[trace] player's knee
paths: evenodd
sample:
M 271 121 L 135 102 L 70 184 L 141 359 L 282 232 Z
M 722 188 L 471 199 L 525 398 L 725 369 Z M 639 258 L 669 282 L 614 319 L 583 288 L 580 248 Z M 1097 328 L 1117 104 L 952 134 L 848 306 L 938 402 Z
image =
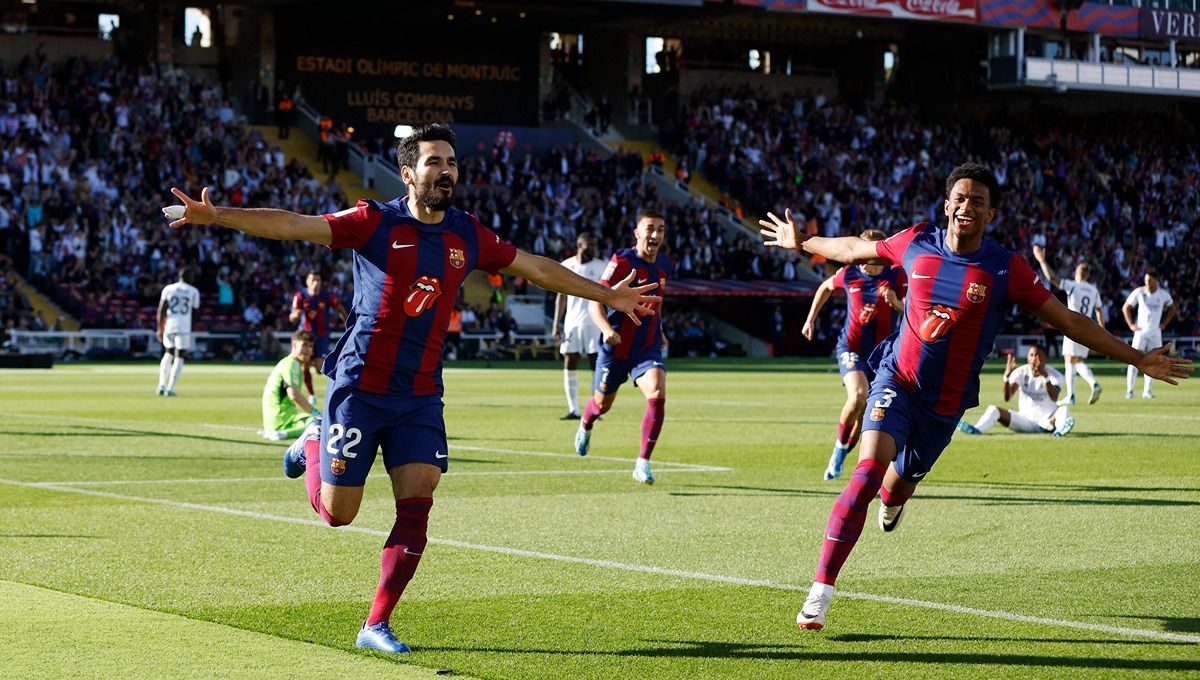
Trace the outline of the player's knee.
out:
M 864 387 L 854 387 L 848 390 L 848 394 L 849 400 L 856 410 L 863 410 L 865 407 L 868 395 L 868 389 Z

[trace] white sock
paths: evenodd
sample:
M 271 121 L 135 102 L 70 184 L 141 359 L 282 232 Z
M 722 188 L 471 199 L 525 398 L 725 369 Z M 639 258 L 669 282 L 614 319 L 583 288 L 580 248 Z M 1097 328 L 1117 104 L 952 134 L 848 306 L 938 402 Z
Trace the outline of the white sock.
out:
M 1127 369 L 1127 392 L 1132 393 L 1138 372 L 1137 368 L 1133 366 L 1129 366 Z
M 173 357 L 170 353 L 164 354 L 160 362 L 160 367 L 158 387 L 160 389 L 164 389 L 169 378 L 170 371 Z
M 1085 362 L 1080 362 L 1075 365 L 1075 369 L 1078 375 L 1084 378 L 1091 388 L 1094 389 L 1096 385 L 1096 380 L 1093 372 L 1089 365 Z
M 169 391 L 173 391 L 175 385 L 183 369 L 184 364 L 184 360 L 182 356 L 177 356 L 172 365 L 169 383 L 166 388 Z
M 1065 365 L 1066 398 L 1070 398 L 1074 396 L 1076 372 L 1076 365 L 1068 360 Z
M 992 428 L 998 422 L 1000 415 L 999 409 L 994 405 L 989 405 L 983 414 L 975 425 L 975 428 L 982 433 Z
M 1152 384 L 1152 378 L 1147 374 L 1143 374 L 1144 383 L 1143 390 L 1143 394 L 1147 395 L 1152 394 L 1151 386 Z
M 564 369 L 564 387 L 567 399 L 569 413 L 576 414 L 580 414 L 578 398 L 578 370 Z
M 1070 415 L 1069 406 L 1064 405 L 1057 408 L 1054 415 L 1054 422 L 1056 428 L 1062 427 L 1063 424 Z

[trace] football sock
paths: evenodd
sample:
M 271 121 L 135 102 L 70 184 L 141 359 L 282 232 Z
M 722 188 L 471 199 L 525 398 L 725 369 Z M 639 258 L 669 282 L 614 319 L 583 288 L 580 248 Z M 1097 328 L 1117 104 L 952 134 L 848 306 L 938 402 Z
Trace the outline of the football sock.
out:
M 845 447 L 849 446 L 850 437 L 849 437 L 852 426 L 841 423 L 839 423 L 837 427 L 837 442 L 839 446 Z
M 1070 411 L 1068 405 L 1064 405 L 1057 408 L 1054 414 L 1054 420 L 1056 428 L 1061 426 L 1070 415 Z
M 325 509 L 321 497 L 321 488 L 322 484 L 320 471 L 323 464 L 321 457 L 321 447 L 319 439 L 305 441 L 304 446 L 306 463 L 305 468 L 305 485 L 311 505 L 325 523 L 334 527 L 342 526 L 346 523 L 337 520 Z
M 975 425 L 975 427 L 980 433 L 985 432 L 993 427 L 999 421 L 1000 411 L 995 405 L 989 405 L 983 414 Z
M 165 353 L 160 362 L 159 382 L 158 386 L 165 389 L 170 376 L 171 367 L 173 360 L 173 356 L 169 353 Z
M 575 414 L 579 413 L 578 398 L 577 394 L 578 390 L 578 370 L 564 369 L 564 387 L 567 399 L 569 413 Z
M 1073 396 L 1075 392 L 1076 364 L 1068 361 L 1065 366 L 1066 397 L 1069 398 Z
M 1080 362 L 1075 365 L 1075 369 L 1078 375 L 1084 378 L 1084 379 L 1093 389 L 1096 384 L 1096 380 L 1093 372 L 1089 365 L 1085 362 Z
M 889 464 L 883 461 L 865 460 L 858 462 L 846 487 L 833 506 L 827 525 L 823 547 L 815 577 L 816 582 L 832 586 L 862 531 L 869 504 L 881 488 L 883 476 Z
M 642 422 L 641 431 L 641 446 L 638 458 L 647 459 L 651 458 L 657 439 L 661 431 L 665 415 L 665 399 L 648 399 Z
M 1143 374 L 1143 394 L 1151 394 L 1152 392 L 1151 385 L 1152 387 L 1152 378 L 1147 374 Z
M 184 360 L 182 356 L 176 356 L 172 364 L 169 382 L 166 388 L 168 390 L 173 390 L 176 383 L 183 369 L 184 364 Z
M 590 431 L 595 421 L 601 413 L 599 405 L 595 402 L 594 398 L 589 398 L 586 403 L 581 423 L 584 429 Z
M 1127 392 L 1131 392 L 1133 391 L 1138 371 L 1136 367 L 1130 365 L 1127 369 Z
M 879 493 L 882 504 L 889 507 L 894 507 L 904 505 L 911 497 L 915 489 L 902 493 L 890 491 L 884 486 L 881 485 Z
M 396 501 L 396 521 L 385 543 L 381 556 L 381 573 L 376 593 L 366 622 L 368 626 L 389 620 L 397 603 L 416 570 L 427 542 L 427 532 L 428 518 L 433 499 L 426 497 L 400 499 Z

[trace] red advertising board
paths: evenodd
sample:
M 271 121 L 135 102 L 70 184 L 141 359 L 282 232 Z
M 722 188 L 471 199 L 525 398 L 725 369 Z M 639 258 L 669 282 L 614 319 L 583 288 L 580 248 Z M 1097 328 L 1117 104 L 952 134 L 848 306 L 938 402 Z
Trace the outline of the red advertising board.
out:
M 976 22 L 977 0 L 808 0 L 808 11 L 871 16 L 901 19 L 931 20 L 972 22 Z

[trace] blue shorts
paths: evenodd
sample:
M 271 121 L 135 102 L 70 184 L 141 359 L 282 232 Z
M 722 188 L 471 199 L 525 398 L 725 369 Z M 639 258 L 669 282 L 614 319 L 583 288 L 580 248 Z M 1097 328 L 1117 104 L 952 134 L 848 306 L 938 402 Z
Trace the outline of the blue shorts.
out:
M 862 428 L 863 432 L 874 430 L 887 433 L 895 440 L 897 454 L 893 464 L 898 474 L 905 480 L 916 483 L 923 479 L 949 443 L 959 421 L 959 417 L 949 417 L 937 414 L 919 402 L 916 397 L 886 375 L 872 382 L 866 405 Z
M 662 359 L 661 350 L 657 349 L 650 351 L 645 351 L 634 355 L 627 359 L 614 359 L 612 352 L 607 352 L 602 349 L 599 353 L 594 372 L 593 389 L 602 394 L 614 394 L 627 379 L 632 378 L 635 385 L 640 377 L 650 370 L 655 369 L 665 370 L 665 365 Z
M 313 356 L 322 359 L 329 353 L 330 341 L 329 337 L 315 337 Z
M 320 469 L 322 481 L 336 486 L 363 486 L 378 450 L 382 450 L 384 463 L 387 469 L 408 463 L 421 462 L 436 465 L 445 473 L 448 462 L 448 449 L 443 416 L 443 401 L 437 396 L 400 399 L 367 394 L 347 385 L 336 384 L 328 394 L 321 436 Z
M 865 373 L 869 381 L 873 378 L 874 373 L 868 364 L 869 355 L 863 355 L 862 353 L 851 351 L 843 341 L 839 341 L 836 348 L 836 357 L 838 362 L 839 374 L 844 378 L 847 373 L 855 371 L 861 371 Z

